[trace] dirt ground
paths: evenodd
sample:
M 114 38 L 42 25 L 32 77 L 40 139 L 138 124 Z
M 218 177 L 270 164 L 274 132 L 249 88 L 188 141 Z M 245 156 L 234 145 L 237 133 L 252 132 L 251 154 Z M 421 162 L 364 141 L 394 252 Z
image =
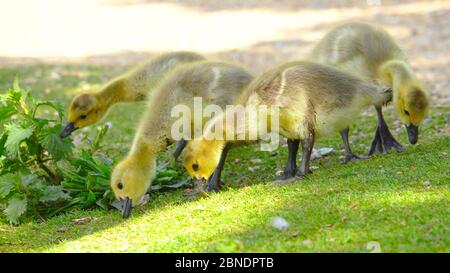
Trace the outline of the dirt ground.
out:
M 79 1 L 59 0 L 19 0 L 0 2 L 0 67 L 26 65 L 38 63 L 77 64 L 86 64 L 112 66 L 127 66 L 160 52 L 176 50 L 190 50 L 200 52 L 211 58 L 240 63 L 256 74 L 270 67 L 303 56 L 332 26 L 355 20 L 380 24 L 390 32 L 406 52 L 413 67 L 429 87 L 434 105 L 450 105 L 450 1 L 392 1 L 384 0 L 350 1 L 240 0 L 219 1 L 189 0 L 180 1 L 174 0 L 163 1 L 151 0 L 83 0 Z

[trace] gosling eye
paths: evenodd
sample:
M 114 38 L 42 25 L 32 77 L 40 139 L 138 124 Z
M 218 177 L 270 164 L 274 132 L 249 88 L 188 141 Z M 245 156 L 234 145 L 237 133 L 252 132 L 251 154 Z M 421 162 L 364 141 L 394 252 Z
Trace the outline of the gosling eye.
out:
M 80 115 L 80 119 L 85 119 L 87 116 L 88 115 Z
M 123 189 L 123 184 L 120 180 L 118 184 L 117 185 L 117 186 L 120 190 Z
M 192 167 L 194 171 L 198 171 L 199 167 L 198 163 L 194 163 L 193 162 Z
M 411 114 L 406 110 L 404 110 L 404 113 L 408 116 Z

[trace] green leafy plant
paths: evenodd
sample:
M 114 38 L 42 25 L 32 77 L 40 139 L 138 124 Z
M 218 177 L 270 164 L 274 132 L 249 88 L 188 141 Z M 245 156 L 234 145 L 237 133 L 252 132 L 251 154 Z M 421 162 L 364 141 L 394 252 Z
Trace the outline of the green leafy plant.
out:
M 73 146 L 72 142 L 68 139 L 62 139 L 58 137 L 59 133 L 62 128 L 61 122 L 63 117 L 63 111 L 61 105 L 53 101 L 42 101 L 33 98 L 28 91 L 22 90 L 19 86 L 17 78 L 12 88 L 8 90 L 5 94 L 0 95 L 0 123 L 2 131 L 0 137 L 0 149 L 1 165 L 0 174 L 27 170 L 33 173 L 37 173 L 39 177 L 45 176 L 51 182 L 56 183 L 61 179 L 54 170 L 49 167 L 48 161 L 55 160 L 59 160 L 71 154 Z M 57 116 L 57 120 L 46 118 L 38 117 L 38 110 L 43 107 L 48 107 L 53 109 Z
M 101 142 L 108 130 L 108 126 L 104 126 L 99 129 L 94 139 L 86 148 L 76 152 L 70 138 L 62 139 L 58 136 L 62 129 L 63 109 L 56 101 L 44 101 L 33 98 L 29 91 L 23 90 L 15 79 L 13 87 L 0 96 L 0 126 L 1 130 L 0 139 L 0 205 L 8 221 L 13 224 L 18 224 L 21 217 L 27 214 L 42 218 L 53 215 L 74 206 L 82 208 L 87 208 L 97 205 L 103 208 L 107 209 L 112 199 L 109 189 L 110 166 L 92 156 L 101 148 Z M 40 108 L 48 107 L 54 111 L 56 119 L 39 116 Z
M 34 99 L 29 92 L 20 88 L 17 78 L 12 87 L 0 96 L 0 208 L 8 221 L 12 224 L 18 224 L 22 218 L 28 215 L 41 219 L 66 211 L 71 208 L 77 208 L 84 209 L 96 207 L 107 209 L 114 207 L 121 209 L 110 189 L 109 182 L 113 161 L 102 151 L 104 138 L 110 128 L 107 124 L 98 128 L 94 137 L 90 138 L 86 135 L 77 140 L 80 148 L 75 149 L 71 139 L 67 138 L 62 139 L 58 136 L 62 129 L 63 109 L 58 102 Z M 157 176 L 152 185 L 152 190 L 161 191 L 186 187 L 189 183 L 189 179 L 183 178 L 174 162 L 167 161 L 158 166 Z M 49 118 L 49 113 L 42 115 L 40 110 L 45 107 L 52 109 L 54 113 L 53 118 Z
M 32 174 L 30 175 L 23 176 L 17 173 L 9 173 L 0 177 L 0 198 L 8 203 L 3 213 L 11 223 L 17 224 L 21 216 L 27 212 L 42 218 L 42 216 L 50 214 L 54 207 L 64 204 L 70 197 L 68 193 L 63 190 L 62 186 L 54 185 L 47 185 L 45 180 L 41 178 L 41 179 Z
M 113 161 L 99 151 L 102 146 L 103 137 L 107 134 L 109 127 L 105 125 L 98 129 L 94 138 L 86 150 L 81 150 L 80 153 L 65 160 L 61 160 L 58 165 L 64 177 L 62 184 L 65 190 L 70 192 L 73 199 L 68 206 L 77 205 L 82 208 L 88 208 L 95 205 L 105 209 L 110 208 L 114 201 L 114 197 L 110 189 L 109 182 L 111 171 Z M 85 136 L 84 140 L 88 139 Z

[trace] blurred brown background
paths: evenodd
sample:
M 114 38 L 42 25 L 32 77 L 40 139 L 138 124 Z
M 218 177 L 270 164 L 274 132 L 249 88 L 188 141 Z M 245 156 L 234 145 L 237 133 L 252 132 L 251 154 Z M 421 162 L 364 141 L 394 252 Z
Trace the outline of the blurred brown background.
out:
M 146 0 L 0 0 L 0 67 L 7 67 L 40 63 L 65 64 L 86 64 L 114 66 L 127 66 L 159 52 L 178 50 L 190 50 L 202 53 L 211 58 L 235 62 L 245 65 L 256 74 L 276 64 L 299 58 L 309 50 L 313 44 L 335 25 L 356 20 L 377 23 L 385 27 L 405 50 L 418 75 L 429 85 L 434 105 L 450 105 L 450 1 L 439 1 L 343 0 L 339 1 L 251 0 L 208 1 L 204 0 L 164 1 Z

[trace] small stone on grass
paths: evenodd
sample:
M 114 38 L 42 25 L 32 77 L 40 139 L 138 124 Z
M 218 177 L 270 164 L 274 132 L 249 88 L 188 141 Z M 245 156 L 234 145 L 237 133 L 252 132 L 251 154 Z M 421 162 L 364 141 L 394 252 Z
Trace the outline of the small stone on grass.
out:
M 284 231 L 288 229 L 289 227 L 289 223 L 283 218 L 278 216 L 271 219 L 270 224 L 272 227 L 277 229 L 281 231 Z

